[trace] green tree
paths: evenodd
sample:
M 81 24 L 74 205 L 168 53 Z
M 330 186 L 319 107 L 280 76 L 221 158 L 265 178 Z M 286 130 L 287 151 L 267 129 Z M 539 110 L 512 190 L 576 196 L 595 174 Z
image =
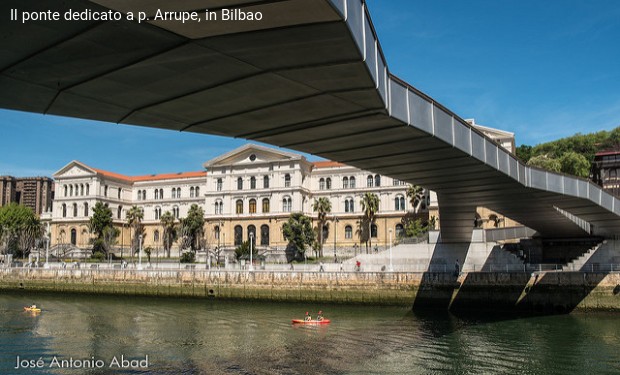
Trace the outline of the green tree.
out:
M 93 209 L 93 214 L 89 220 L 88 226 L 91 233 L 95 234 L 96 238 L 102 238 L 105 228 L 113 226 L 113 214 L 111 210 L 105 205 L 101 202 L 97 202 Z
M 590 164 L 585 156 L 572 151 L 567 151 L 560 157 L 559 161 L 561 165 L 561 171 L 564 173 L 577 176 L 586 178 L 589 176 L 590 168 Z
M 3 250 L 5 254 L 12 254 L 16 256 L 27 256 L 38 240 L 44 239 L 44 229 L 39 219 L 29 207 L 15 203 L 0 207 L 0 243 L 3 243 Z
M 523 163 L 527 163 L 532 156 L 533 149 L 532 146 L 526 145 L 521 145 L 516 148 L 516 155 Z
M 414 210 L 414 212 L 417 212 L 421 202 L 423 201 L 425 196 L 424 194 L 424 190 L 421 186 L 415 185 L 410 185 L 408 188 L 406 193 Z
M 289 245 L 295 252 L 294 258 L 296 258 L 300 255 L 304 255 L 306 250 L 306 246 L 311 246 L 316 240 L 315 232 L 312 227 L 312 219 L 301 213 L 292 213 L 287 222 L 283 224 L 282 232 L 285 240 L 289 241 Z
M 560 162 L 556 159 L 550 158 L 545 155 L 533 156 L 528 162 L 527 165 L 544 169 L 553 172 L 561 172 L 561 166 Z
M 142 208 L 135 205 L 128 210 L 126 214 L 126 219 L 129 225 L 133 230 L 133 237 L 131 243 L 132 255 L 138 252 L 140 247 L 140 236 L 142 236 L 142 240 L 144 240 L 143 233 L 144 235 L 144 226 L 142 225 L 142 221 L 144 217 L 144 213 Z
M 408 221 L 405 227 L 405 235 L 408 237 L 416 238 L 421 236 L 422 235 L 427 232 L 428 228 L 428 226 L 423 224 L 421 219 L 418 219 L 414 220 Z
M 101 202 L 97 202 L 93 209 L 93 214 L 89 220 L 88 226 L 91 233 L 95 234 L 95 238 L 92 242 L 93 247 L 92 250 L 93 254 L 98 252 L 102 253 L 104 257 L 108 254 L 116 244 L 116 240 L 120 233 L 118 229 L 113 227 L 113 215 L 111 210 Z
M 242 258 L 249 258 L 250 250 L 250 245 L 249 241 L 245 241 L 235 249 L 235 256 L 237 260 L 238 260 Z M 258 252 L 256 248 L 255 244 L 253 244 L 252 249 L 252 255 L 255 260 L 258 255 Z
M 327 216 L 331 211 L 332 207 L 329 199 L 325 197 L 321 197 L 313 202 L 313 211 L 318 213 L 318 231 L 317 229 L 319 241 L 318 242 L 318 248 L 319 256 L 322 257 L 323 255 L 323 243 L 325 239 L 323 237 L 323 229 L 325 225 L 327 220 Z
M 202 208 L 196 204 L 192 204 L 188 212 L 187 217 L 180 220 L 181 232 L 183 240 L 182 248 L 189 248 L 194 252 L 205 245 L 202 242 L 204 231 L 204 225 L 205 221 L 204 216 L 204 212 Z
M 374 193 L 366 192 L 362 198 L 361 203 L 363 214 L 363 219 L 368 229 L 366 246 L 367 254 L 369 247 L 372 248 L 372 241 L 371 239 L 372 235 L 371 231 L 371 227 L 375 220 L 379 207 L 380 200 L 378 196 Z
M 167 253 L 167 257 L 170 257 L 170 252 L 172 245 L 177 239 L 178 235 L 177 226 L 175 222 L 175 218 L 170 211 L 166 211 L 161 217 L 160 219 L 163 229 L 163 243 L 164 249 Z

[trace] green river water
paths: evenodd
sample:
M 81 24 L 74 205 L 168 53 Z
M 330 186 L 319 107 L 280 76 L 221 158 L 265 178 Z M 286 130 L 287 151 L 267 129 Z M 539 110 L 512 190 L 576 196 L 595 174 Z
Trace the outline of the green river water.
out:
M 620 316 L 611 314 L 563 315 L 536 317 L 511 317 L 480 314 L 463 317 L 441 312 L 412 313 L 409 309 L 366 306 L 316 305 L 210 300 L 170 299 L 60 295 L 0 294 L 1 350 L 0 374 L 106 374 L 110 373 L 153 374 L 607 374 L 620 373 Z M 306 311 L 316 313 L 320 308 L 333 323 L 325 326 L 292 326 L 289 320 L 303 317 Z M 24 312 L 22 307 L 35 302 L 44 310 L 38 314 Z

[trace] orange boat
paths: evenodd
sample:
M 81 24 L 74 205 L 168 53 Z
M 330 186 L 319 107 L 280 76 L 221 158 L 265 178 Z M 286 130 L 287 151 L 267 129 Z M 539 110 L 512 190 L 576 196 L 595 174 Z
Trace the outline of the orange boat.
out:
M 35 312 L 41 312 L 41 309 L 39 308 L 27 307 L 23 307 L 24 311 Z
M 317 320 L 311 320 L 307 321 L 303 319 L 293 319 L 292 322 L 292 324 L 315 324 L 313 325 L 320 324 L 329 324 L 330 322 L 330 320 L 329 319 Z

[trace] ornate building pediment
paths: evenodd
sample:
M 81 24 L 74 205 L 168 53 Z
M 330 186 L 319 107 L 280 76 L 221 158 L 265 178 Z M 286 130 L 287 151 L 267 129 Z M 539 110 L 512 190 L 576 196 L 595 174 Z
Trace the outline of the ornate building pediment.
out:
M 72 161 L 52 175 L 56 179 L 83 177 L 94 176 L 97 172 L 91 168 L 82 163 L 78 161 Z
M 208 169 L 212 169 L 222 166 L 240 166 L 276 162 L 284 162 L 296 160 L 300 160 L 304 157 L 298 154 L 287 152 L 252 144 L 247 144 L 234 150 L 204 163 L 203 166 Z

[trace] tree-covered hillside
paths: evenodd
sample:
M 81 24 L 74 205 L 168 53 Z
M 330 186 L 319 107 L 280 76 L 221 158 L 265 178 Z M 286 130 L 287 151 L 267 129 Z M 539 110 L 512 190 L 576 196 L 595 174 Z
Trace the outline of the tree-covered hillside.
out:
M 610 131 L 600 131 L 595 133 L 585 134 L 577 133 L 576 135 L 545 143 L 534 146 L 524 145 L 519 146 L 516 151 L 517 156 L 527 164 L 552 171 L 565 173 L 582 177 L 588 177 L 591 164 L 596 153 L 605 150 L 616 149 L 620 149 L 620 126 Z

